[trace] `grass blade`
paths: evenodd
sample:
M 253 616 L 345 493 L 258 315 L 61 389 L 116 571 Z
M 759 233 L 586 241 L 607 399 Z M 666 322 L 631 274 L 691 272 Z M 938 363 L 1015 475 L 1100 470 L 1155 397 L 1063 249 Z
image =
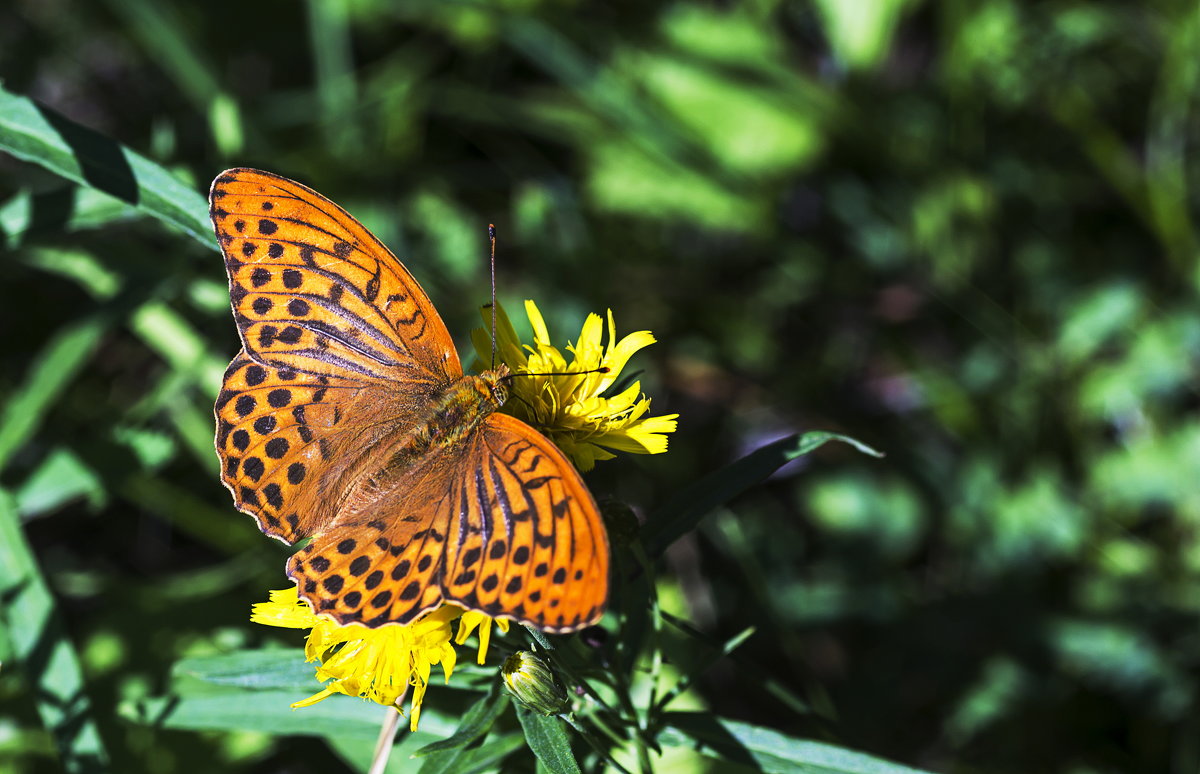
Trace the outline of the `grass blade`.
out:
M 659 739 L 664 746 L 686 746 L 708 755 L 773 774 L 925 774 L 922 771 L 828 744 L 792 738 L 766 728 L 723 719 L 708 713 L 666 713 L 668 726 Z
M 31 235 L 70 233 L 104 226 L 141 217 L 140 213 L 130 205 L 94 188 L 66 185 L 54 190 L 37 192 L 21 191 L 0 206 L 0 227 L 3 231 L 10 250 L 14 250 L 25 242 Z
M 57 333 L 43 349 L 32 366 L 24 382 L 8 400 L 0 417 L 0 471 L 4 468 L 14 452 L 31 438 L 43 418 L 53 407 L 56 400 L 87 362 L 108 325 L 105 317 L 90 317 L 69 325 Z
M 821 431 L 795 434 L 774 442 L 705 477 L 675 496 L 648 518 L 642 533 L 647 552 L 652 557 L 658 556 L 674 541 L 695 527 L 704 516 L 765 479 L 782 465 L 811 452 L 830 441 L 840 441 L 850 444 L 864 453 L 879 457 L 884 455 L 864 444 L 847 436 Z
M 303 649 L 241 651 L 213 656 L 186 658 L 175 663 L 172 669 L 172 679 L 190 678 L 215 685 L 230 686 L 260 690 L 277 689 L 292 689 L 300 691 L 311 691 L 317 684 L 314 675 L 315 664 L 305 662 Z
M 21 159 L 35 163 L 65 178 L 104 192 L 134 206 L 165 224 L 190 236 L 211 249 L 216 244 L 209 222 L 205 197 L 157 164 L 97 132 L 74 122 L 49 108 L 0 88 L 0 148 Z
M 493 681 L 491 690 L 468 709 L 455 733 L 446 739 L 427 745 L 416 752 L 416 758 L 441 751 L 454 750 L 462 748 L 487 734 L 491 727 L 507 705 L 506 696 L 498 690 L 498 681 Z
M 330 147 L 338 157 L 349 158 L 362 142 L 358 122 L 345 119 L 354 112 L 357 101 L 357 87 L 354 68 L 348 3 L 323 0 L 309 0 L 307 4 L 310 38 L 316 72 L 316 93 L 321 113 L 320 127 Z
M 43 723 L 55 740 L 64 770 L 89 774 L 107 769 L 107 754 L 92 717 L 89 699 L 85 694 L 79 659 L 65 632 L 52 595 L 43 578 L 21 528 L 14 502 L 8 493 L 0 491 L 0 576 L 6 580 L 0 590 L 0 600 L 3 604 L 1 620 L 19 666 L 26 678 Z

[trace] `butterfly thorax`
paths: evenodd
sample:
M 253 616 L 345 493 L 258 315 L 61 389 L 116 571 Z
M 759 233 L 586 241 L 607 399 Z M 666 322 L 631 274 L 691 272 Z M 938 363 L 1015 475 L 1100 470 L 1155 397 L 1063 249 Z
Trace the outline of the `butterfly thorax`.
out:
M 357 463 L 346 466 L 341 485 L 331 481 L 327 492 L 344 491 L 339 508 L 352 513 L 372 513 L 376 502 L 405 478 L 406 471 L 437 449 L 448 450 L 466 442 L 485 419 L 503 405 L 508 395 L 505 379 L 509 369 L 503 365 L 479 375 L 464 375 L 434 395 L 425 409 L 400 426 L 385 420 L 375 425 L 384 433 L 361 445 Z
M 454 446 L 468 437 L 479 423 L 503 405 L 507 398 L 508 392 L 504 379 L 509 373 L 508 368 L 502 364 L 497 369 L 486 371 L 478 375 L 466 375 L 451 384 L 436 399 L 423 422 L 413 429 L 411 435 L 416 447 L 425 447 L 421 452 L 432 446 L 443 447 Z

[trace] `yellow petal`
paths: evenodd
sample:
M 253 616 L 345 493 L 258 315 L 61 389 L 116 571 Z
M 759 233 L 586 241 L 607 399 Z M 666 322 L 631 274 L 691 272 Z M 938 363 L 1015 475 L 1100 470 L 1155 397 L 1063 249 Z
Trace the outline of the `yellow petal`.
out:
M 270 602 L 282 604 L 297 604 L 299 600 L 297 587 L 293 586 L 288 588 L 279 590 L 272 590 L 268 592 Z
M 253 604 L 250 620 L 255 623 L 286 628 L 312 628 L 317 619 L 307 607 L 299 608 L 293 604 L 280 604 L 273 601 Z
M 328 686 L 316 694 L 305 699 L 291 704 L 289 708 L 296 709 L 310 706 L 327 698 L 337 692 L 333 687 Z
M 443 670 L 446 684 L 449 683 L 452 673 L 456 665 L 456 652 L 450 644 L 446 642 L 442 647 L 440 660 Z
M 618 432 L 608 434 L 596 441 L 609 447 L 622 451 L 653 454 L 666 452 L 668 445 L 667 433 L 675 431 L 677 424 L 677 415 L 664 415 L 657 417 L 651 417 L 631 425 Z
M 480 625 L 486 616 L 477 611 L 468 611 L 463 614 L 459 620 L 456 635 L 454 640 L 456 644 L 464 644 L 469 635 Z
M 534 301 L 528 298 L 525 302 L 526 313 L 531 324 L 533 331 L 535 345 L 539 347 L 544 346 L 549 346 L 550 342 L 550 338 L 543 317 Z
M 578 341 L 574 345 L 573 350 L 576 354 L 577 359 L 582 360 L 584 365 L 598 364 L 603 356 L 602 342 L 603 328 L 603 322 L 599 315 L 590 312 L 585 319 Z
M 609 414 L 615 414 L 627 410 L 632 406 L 636 405 L 641 396 L 641 388 L 640 381 L 635 381 L 626 389 L 617 395 L 610 397 L 606 399 L 606 408 Z
M 410 732 L 416 732 L 418 727 L 420 713 L 426 690 L 424 683 L 413 686 L 413 695 L 410 706 Z
M 608 367 L 613 378 L 622 371 L 629 360 L 634 354 L 657 341 L 649 331 L 639 331 L 627 335 L 618 342 L 615 346 L 611 347 L 604 360 L 604 365 Z
M 477 655 L 477 664 L 481 666 L 485 664 L 487 651 L 490 642 L 491 626 L 492 622 L 490 618 L 481 624 L 479 631 L 479 645 Z

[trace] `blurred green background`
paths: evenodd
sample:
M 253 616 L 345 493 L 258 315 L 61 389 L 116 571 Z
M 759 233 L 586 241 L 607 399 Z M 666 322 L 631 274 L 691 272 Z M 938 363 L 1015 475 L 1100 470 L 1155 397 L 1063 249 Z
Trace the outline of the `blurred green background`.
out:
M 538 300 L 559 342 L 577 335 L 583 313 L 613 308 L 620 332 L 651 329 L 660 341 L 636 360 L 655 412 L 682 415 L 668 455 L 602 463 L 589 482 L 644 514 L 702 475 L 792 431 L 816 428 L 848 433 L 888 453 L 882 461 L 830 446 L 720 509 L 666 553 L 658 587 L 667 608 L 718 640 L 756 626 L 742 649 L 698 678 L 694 700 L 726 716 L 944 772 L 1195 772 L 1200 766 L 1200 430 L 1195 383 L 1200 340 L 1197 245 L 1200 7 L 1198 3 L 914 0 L 575 3 L 569 0 L 214 2 L 16 0 L 0 7 L 0 76 L 4 85 L 165 165 L 199 192 L 226 166 L 256 166 L 301 180 L 348 208 L 409 264 L 464 349 L 487 294 L 486 224 L 499 226 L 498 293 L 516 320 L 524 297 Z M 83 684 L 114 768 L 123 771 L 331 771 L 341 764 L 315 739 L 158 730 L 127 720 L 120 708 L 163 690 L 175 659 L 293 639 L 247 623 L 247 607 L 281 585 L 284 551 L 235 511 L 216 474 L 210 409 L 223 366 L 238 348 L 219 254 L 109 198 L 1 153 L 0 484 L 19 516 L 84 671 Z M 28 682 L 0 668 L 0 767 L 20 773 L 56 770 Z M 804 701 L 801 707 L 763 686 L 766 674 Z M 9 618 L 5 654 L 26 622 Z

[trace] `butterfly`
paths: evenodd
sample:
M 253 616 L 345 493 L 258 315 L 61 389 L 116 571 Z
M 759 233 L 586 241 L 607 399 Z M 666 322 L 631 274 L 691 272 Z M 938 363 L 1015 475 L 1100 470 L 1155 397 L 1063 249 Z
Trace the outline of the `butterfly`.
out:
M 230 298 L 242 348 L 227 368 L 215 409 L 222 478 L 238 509 L 254 517 L 263 533 L 289 544 L 312 538 L 287 561 L 287 573 L 313 610 L 341 624 L 407 624 L 445 602 L 559 633 L 579 630 L 600 618 L 607 600 L 609 546 L 597 505 L 575 468 L 551 441 L 525 422 L 497 411 L 506 401 L 510 376 L 506 366 L 466 376 L 450 335 L 427 295 L 401 262 L 359 222 L 338 205 L 304 185 L 267 172 L 236 167 L 217 176 L 210 191 L 210 213 L 229 278 Z

